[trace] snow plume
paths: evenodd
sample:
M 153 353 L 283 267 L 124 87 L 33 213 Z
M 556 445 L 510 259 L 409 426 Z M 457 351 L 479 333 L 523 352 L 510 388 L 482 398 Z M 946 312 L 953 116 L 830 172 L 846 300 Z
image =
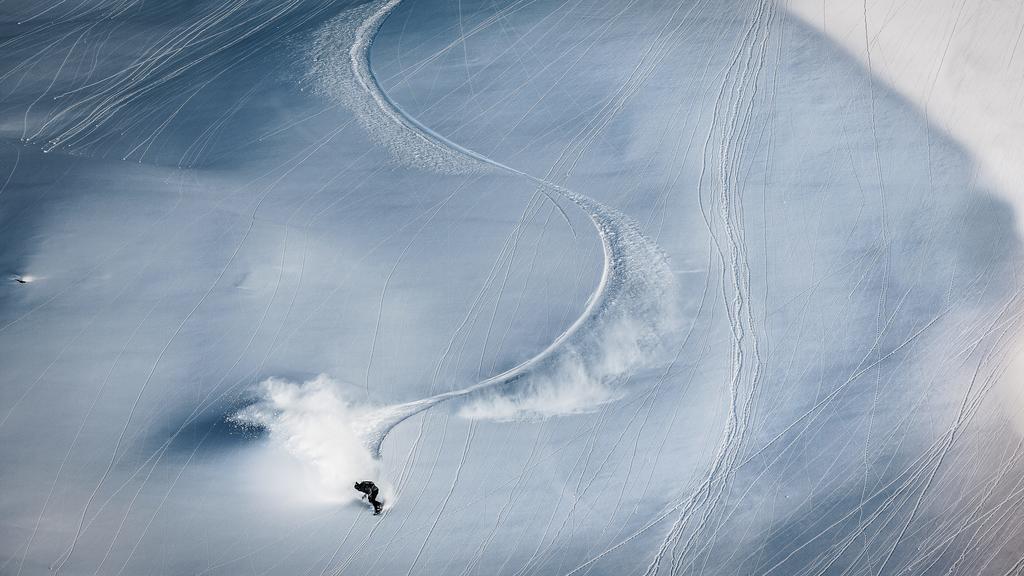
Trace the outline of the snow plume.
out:
M 552 417 L 592 412 L 597 407 L 619 398 L 607 382 L 589 377 L 583 364 L 578 362 L 565 364 L 552 378 L 534 379 L 522 390 L 513 394 L 489 394 L 471 402 L 459 410 L 459 416 L 473 420 L 492 420 L 503 422 L 522 420 L 540 420 Z
M 530 420 L 590 412 L 604 404 L 620 399 L 624 394 L 623 385 L 629 374 L 646 363 L 663 348 L 660 336 L 668 327 L 657 318 L 640 319 L 627 314 L 613 314 L 614 318 L 600 323 L 604 325 L 577 341 L 566 345 L 546 363 L 528 374 L 509 383 L 475 393 L 458 412 L 464 418 L 504 421 Z M 671 322 L 671 317 L 664 317 L 664 322 Z
M 268 379 L 259 384 L 257 401 L 232 415 L 230 419 L 236 424 L 255 427 L 266 430 L 271 442 L 282 447 L 305 467 L 315 478 L 323 500 L 342 501 L 359 498 L 359 493 L 352 488 L 354 483 L 363 480 L 372 480 L 380 485 L 378 463 L 364 445 L 358 432 L 352 425 L 363 411 L 346 401 L 338 384 L 324 374 L 304 383 L 297 383 L 275 378 Z

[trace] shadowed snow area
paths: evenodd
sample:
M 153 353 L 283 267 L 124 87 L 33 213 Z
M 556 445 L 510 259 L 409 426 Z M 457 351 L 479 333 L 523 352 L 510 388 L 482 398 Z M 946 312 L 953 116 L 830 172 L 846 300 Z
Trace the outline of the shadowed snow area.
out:
M 1020 10 L 991 0 L 941 3 L 955 16 L 913 15 L 929 7 L 882 2 L 867 9 L 758 0 L 537 0 L 211 1 L 71 0 L 51 3 L 0 1 L 0 386 L 0 574 L 611 574 L 1016 574 L 1024 565 L 1024 417 L 1016 380 L 1022 309 L 1012 129 L 970 124 L 1011 116 Z M 374 480 L 386 509 L 377 517 L 352 484 Z M 1003 90 L 988 108 L 971 79 Z

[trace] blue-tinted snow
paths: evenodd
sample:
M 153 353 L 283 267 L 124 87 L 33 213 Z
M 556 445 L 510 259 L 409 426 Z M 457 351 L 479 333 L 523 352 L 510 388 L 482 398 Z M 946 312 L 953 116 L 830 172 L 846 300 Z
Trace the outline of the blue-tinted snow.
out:
M 1001 378 L 1017 351 L 1019 245 L 1014 211 L 982 176 L 976 156 L 839 47 L 772 2 L 391 0 L 366 3 L 71 0 L 42 7 L 30 1 L 0 3 L 0 457 L 0 574 L 779 574 L 1012 573 L 1021 566 L 1021 440 Z M 367 474 L 381 485 L 389 510 L 374 518 L 349 484 Z M 387 432 L 377 459 L 365 438 Z

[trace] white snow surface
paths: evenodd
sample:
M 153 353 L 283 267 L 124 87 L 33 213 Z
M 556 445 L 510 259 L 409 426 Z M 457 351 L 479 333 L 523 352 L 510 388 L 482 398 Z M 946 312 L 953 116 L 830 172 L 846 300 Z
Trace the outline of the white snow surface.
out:
M 1020 391 L 1019 95 L 1021 7 L 996 0 L 851 3 L 753 0 L 514 0 L 498 3 L 481 0 L 70 0 L 51 3 L 0 1 L 0 516 L 0 574 L 610 574 L 1016 574 L 1024 565 L 1024 405 Z M 377 517 L 351 485 L 365 479 L 378 483 L 387 510 Z

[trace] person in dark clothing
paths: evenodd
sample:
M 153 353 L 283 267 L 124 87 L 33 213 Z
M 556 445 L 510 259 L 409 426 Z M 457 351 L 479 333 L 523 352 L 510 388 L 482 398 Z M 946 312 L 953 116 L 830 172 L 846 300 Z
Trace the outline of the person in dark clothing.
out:
M 371 481 L 363 481 L 355 484 L 354 486 L 356 490 L 363 493 L 363 497 L 368 499 L 369 503 L 373 506 L 374 511 L 374 515 L 378 515 L 382 512 L 383 503 L 377 500 L 377 496 L 379 492 L 378 487 Z

